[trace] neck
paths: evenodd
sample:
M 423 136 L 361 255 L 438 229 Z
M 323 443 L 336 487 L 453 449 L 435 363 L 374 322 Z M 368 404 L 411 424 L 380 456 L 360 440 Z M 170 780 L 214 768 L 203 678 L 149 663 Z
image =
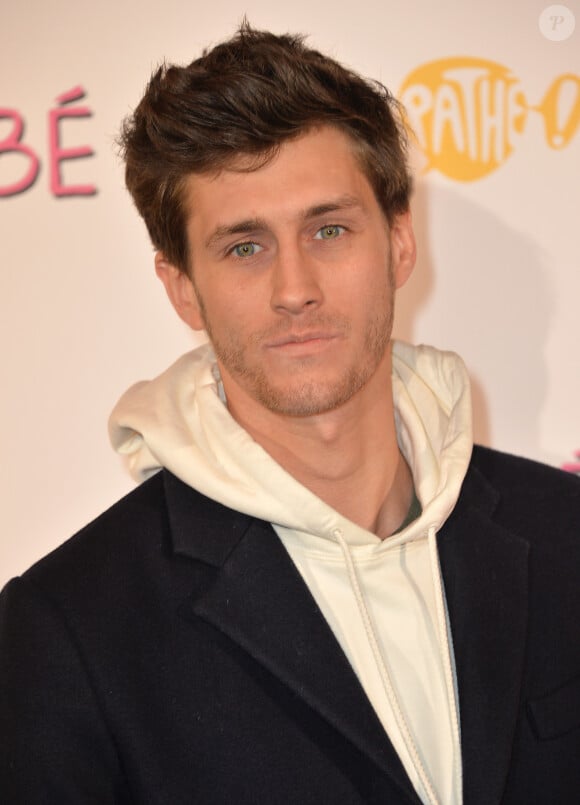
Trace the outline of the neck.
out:
M 382 538 L 390 536 L 404 520 L 412 499 L 413 485 L 411 473 L 398 447 L 395 427 L 391 377 L 390 351 L 369 382 L 346 403 L 334 410 L 307 417 L 292 417 L 269 411 L 245 395 L 228 395 L 228 406 L 231 414 L 246 431 L 290 474 L 311 491 L 345 517 Z

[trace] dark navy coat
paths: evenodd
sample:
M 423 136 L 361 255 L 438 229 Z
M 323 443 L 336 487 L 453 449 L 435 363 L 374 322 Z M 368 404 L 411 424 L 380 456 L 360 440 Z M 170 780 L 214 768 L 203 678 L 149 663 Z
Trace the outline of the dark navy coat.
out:
M 210 501 L 163 470 L 6 588 L 0 600 L 0 802 L 10 805 L 357 805 L 364 803 L 407 805 L 420 802 L 356 677 L 310 593 L 270 525 Z M 569 805 L 580 800 L 580 479 L 535 463 L 476 447 L 456 509 L 437 537 L 454 647 L 458 681 L 465 805 Z

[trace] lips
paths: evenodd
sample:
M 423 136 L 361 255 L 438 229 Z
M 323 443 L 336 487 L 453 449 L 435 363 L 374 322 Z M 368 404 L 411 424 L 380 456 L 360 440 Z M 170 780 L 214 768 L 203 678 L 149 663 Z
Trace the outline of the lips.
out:
M 338 336 L 334 333 L 315 331 L 310 332 L 286 334 L 271 341 L 266 344 L 267 347 L 272 348 L 294 345 L 306 344 L 310 342 L 319 341 L 330 341 Z

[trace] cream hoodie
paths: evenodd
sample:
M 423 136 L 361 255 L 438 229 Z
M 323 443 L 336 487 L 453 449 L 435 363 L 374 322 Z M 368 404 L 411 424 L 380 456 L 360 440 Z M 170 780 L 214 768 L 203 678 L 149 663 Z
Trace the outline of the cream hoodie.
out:
M 472 451 L 469 384 L 463 363 L 455 354 L 393 342 L 393 387 L 398 443 L 410 467 L 423 514 L 400 533 L 384 541 L 339 514 L 289 475 L 229 416 L 211 347 L 207 344 L 183 356 L 157 379 L 136 384 L 125 393 L 112 413 L 109 426 L 113 447 L 126 458 L 132 476 L 140 481 L 164 467 L 207 496 L 231 508 L 271 523 L 315 598 L 360 681 L 423 802 L 460 805 L 462 799 L 459 721 L 453 655 L 435 536 L 455 505 Z

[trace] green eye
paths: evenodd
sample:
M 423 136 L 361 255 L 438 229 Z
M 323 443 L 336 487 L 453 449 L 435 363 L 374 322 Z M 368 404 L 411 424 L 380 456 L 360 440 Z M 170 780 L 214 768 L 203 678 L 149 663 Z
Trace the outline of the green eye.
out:
M 261 251 L 261 247 L 257 244 L 253 242 L 244 242 L 237 245 L 233 247 L 232 252 L 236 257 L 245 258 L 251 257 L 260 251 Z
M 337 225 L 327 225 L 322 228 L 317 232 L 316 237 L 320 239 L 328 240 L 337 238 L 344 231 L 344 227 Z

